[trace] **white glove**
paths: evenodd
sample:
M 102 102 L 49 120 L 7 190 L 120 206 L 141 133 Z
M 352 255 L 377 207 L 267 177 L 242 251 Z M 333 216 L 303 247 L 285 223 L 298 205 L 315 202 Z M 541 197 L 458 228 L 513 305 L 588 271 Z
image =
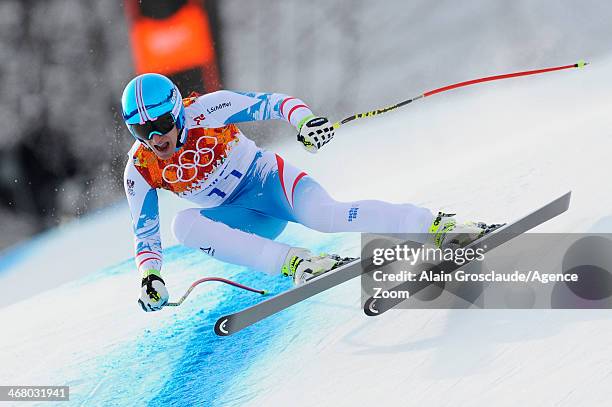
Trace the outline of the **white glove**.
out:
M 297 140 L 302 143 L 306 150 L 311 153 L 316 153 L 319 149 L 333 138 L 334 134 L 334 128 L 327 118 L 323 117 L 313 117 L 302 125 L 297 136 Z
M 156 274 L 147 274 L 151 271 L 144 273 L 147 275 L 142 278 L 141 293 L 138 302 L 144 311 L 148 312 L 160 310 L 168 301 L 169 297 L 168 292 L 165 286 L 163 279 L 159 276 L 159 272 L 155 271 Z

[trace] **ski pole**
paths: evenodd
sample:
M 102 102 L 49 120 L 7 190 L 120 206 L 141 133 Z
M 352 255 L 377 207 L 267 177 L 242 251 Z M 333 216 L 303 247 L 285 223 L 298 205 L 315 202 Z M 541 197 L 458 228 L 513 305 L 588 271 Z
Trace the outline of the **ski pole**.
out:
M 517 72 L 485 77 L 474 79 L 445 86 L 429 91 L 425 92 L 415 97 L 395 104 L 390 106 L 374 110 L 368 112 L 355 114 L 333 124 L 334 129 L 354 120 L 378 115 L 399 108 L 419 99 L 434 95 L 435 94 L 462 87 L 468 86 L 479 83 L 492 81 L 516 77 L 532 75 L 561 70 L 576 68 L 581 68 L 589 64 L 582 60 L 574 64 L 547 68 L 527 71 Z
M 198 280 L 193 283 L 187 290 L 183 296 L 176 302 L 170 302 L 165 304 L 164 306 L 174 306 L 172 307 L 180 306 L 193 290 L 197 286 L 202 283 L 207 282 L 213 281 L 220 282 L 245 290 L 265 295 L 268 293 L 266 290 L 258 290 L 241 284 L 224 278 L 216 277 L 207 277 Z

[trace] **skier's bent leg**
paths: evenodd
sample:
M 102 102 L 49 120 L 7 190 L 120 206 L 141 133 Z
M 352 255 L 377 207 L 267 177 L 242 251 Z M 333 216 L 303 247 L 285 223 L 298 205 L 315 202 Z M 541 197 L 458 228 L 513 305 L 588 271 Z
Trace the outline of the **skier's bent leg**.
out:
M 201 250 L 221 261 L 244 266 L 271 274 L 279 273 L 289 250 L 290 246 L 230 227 L 223 223 L 214 221 L 202 215 L 202 209 L 194 208 L 180 211 L 172 221 L 172 230 L 177 240 L 182 244 L 188 247 Z
M 349 202 L 340 202 L 333 199 L 320 184 L 310 177 L 304 177 L 296 186 L 294 198 L 294 213 L 297 220 L 306 226 L 322 232 L 359 232 L 382 233 L 427 233 L 434 218 L 430 210 L 410 204 L 396 204 L 375 200 L 365 200 Z

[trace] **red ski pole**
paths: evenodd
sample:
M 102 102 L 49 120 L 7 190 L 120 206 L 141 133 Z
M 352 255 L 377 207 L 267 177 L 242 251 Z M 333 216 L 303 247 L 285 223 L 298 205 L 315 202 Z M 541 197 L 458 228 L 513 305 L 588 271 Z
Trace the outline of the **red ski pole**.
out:
M 193 290 L 197 286 L 202 283 L 207 282 L 213 281 L 220 282 L 245 290 L 264 295 L 268 293 L 266 290 L 258 290 L 241 284 L 224 278 L 216 277 L 207 277 L 198 280 L 193 283 L 187 290 L 183 296 L 176 302 L 170 302 L 164 305 L 167 306 L 180 306 Z
M 377 115 L 399 108 L 419 99 L 423 98 L 454 89 L 480 83 L 504 79 L 516 77 L 532 75 L 574 68 L 581 68 L 589 64 L 583 61 L 579 61 L 578 63 L 567 65 L 541 69 L 517 72 L 505 74 L 484 77 L 457 83 L 445 86 L 425 92 L 415 97 L 384 108 L 373 110 L 368 112 L 355 114 L 333 124 L 334 129 L 354 120 Z

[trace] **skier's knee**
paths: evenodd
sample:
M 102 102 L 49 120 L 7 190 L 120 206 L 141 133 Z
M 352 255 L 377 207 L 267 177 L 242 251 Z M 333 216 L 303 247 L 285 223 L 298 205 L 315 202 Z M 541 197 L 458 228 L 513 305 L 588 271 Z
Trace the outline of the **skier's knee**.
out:
M 178 212 L 173 219 L 171 228 L 173 233 L 175 237 L 179 243 L 184 244 L 191 230 L 196 219 L 200 216 L 199 209 L 195 208 L 191 208 Z
M 308 218 L 301 222 L 302 224 L 310 229 L 316 230 L 316 231 L 324 233 L 328 233 L 332 231 L 331 229 L 332 229 L 328 222 L 326 222 L 321 219 L 316 219 Z
M 309 208 L 308 210 L 302 211 L 298 219 L 300 223 L 309 228 L 323 233 L 328 233 L 333 232 L 332 218 L 332 214 L 329 207 L 325 206 L 320 206 L 313 208 Z

